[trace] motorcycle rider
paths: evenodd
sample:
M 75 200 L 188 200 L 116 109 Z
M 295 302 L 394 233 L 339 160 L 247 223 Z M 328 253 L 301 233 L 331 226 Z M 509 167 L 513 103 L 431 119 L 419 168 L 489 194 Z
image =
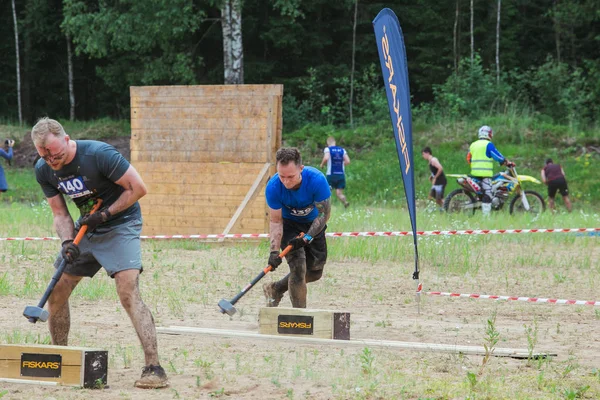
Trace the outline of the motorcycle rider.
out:
M 478 133 L 478 139 L 471 144 L 469 152 L 467 156 L 467 161 L 471 167 L 471 172 L 469 176 L 476 179 L 481 185 L 481 191 L 483 192 L 482 203 L 482 211 L 484 216 L 489 216 L 492 208 L 492 192 L 493 160 L 497 161 L 501 165 L 505 165 L 508 167 L 514 167 L 515 165 L 503 156 L 497 149 L 492 142 L 493 132 L 490 126 L 484 125 L 479 128 Z

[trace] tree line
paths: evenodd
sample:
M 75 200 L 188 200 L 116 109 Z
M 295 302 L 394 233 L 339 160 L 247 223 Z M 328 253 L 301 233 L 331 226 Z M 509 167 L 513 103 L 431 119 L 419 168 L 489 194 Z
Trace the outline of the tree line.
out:
M 443 2 L 432 0 L 391 1 L 341 0 L 13 0 L 0 4 L 0 118 L 31 123 L 41 115 L 84 120 L 106 117 L 129 118 L 129 86 L 243 83 L 259 84 L 284 83 L 284 118 L 286 130 L 310 123 L 346 125 L 386 118 L 388 114 L 371 20 L 387 6 L 397 13 L 405 38 L 414 111 L 421 115 L 457 118 L 524 109 L 549 121 L 587 126 L 598 123 L 600 112 L 600 11 L 595 0 L 458 0 Z

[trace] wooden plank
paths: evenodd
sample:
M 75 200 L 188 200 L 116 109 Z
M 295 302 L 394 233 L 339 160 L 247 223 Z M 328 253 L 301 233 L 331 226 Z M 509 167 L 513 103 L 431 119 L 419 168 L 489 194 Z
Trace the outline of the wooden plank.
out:
M 172 85 L 168 86 L 130 86 L 130 98 L 141 97 L 170 97 L 193 96 L 199 97 L 218 96 L 229 96 L 236 97 L 255 96 L 262 97 L 270 95 L 283 95 L 283 85 Z
M 200 96 L 190 96 L 185 95 L 177 97 L 165 97 L 161 96 L 147 97 L 131 97 L 131 108 L 141 109 L 146 108 L 156 108 L 193 107 L 201 107 L 209 104 L 213 106 L 218 106 L 223 105 L 239 107 L 246 105 L 250 102 L 254 105 L 268 107 L 268 102 L 267 97 L 257 96 L 222 96 L 218 95 Z
M 270 163 L 265 163 L 246 195 L 244 199 L 227 225 L 222 234 L 228 234 L 238 220 L 243 214 L 246 209 L 247 205 L 251 202 L 259 191 L 259 188 L 263 187 L 265 183 L 266 179 L 266 175 L 270 166 Z
M 42 381 L 34 380 L 20 379 L 4 378 L 0 378 L 0 382 L 12 383 L 17 384 L 30 384 L 46 386 L 57 386 L 59 382 Z
M 136 170 L 140 170 L 158 172 L 165 172 L 175 174 L 180 174 L 188 172 L 201 174 L 223 174 L 236 175 L 241 169 L 249 173 L 256 174 L 260 171 L 264 164 L 264 162 L 258 163 L 235 163 L 231 162 L 207 163 L 197 162 L 199 163 L 179 162 L 174 162 L 159 164 L 152 162 L 139 161 L 135 164 Z
M 164 227 L 156 225 L 146 225 L 145 222 L 142 231 L 142 235 L 146 235 L 150 236 L 157 235 L 166 235 L 179 234 L 183 235 L 206 234 L 214 234 L 219 232 L 223 227 L 217 227 L 215 228 L 207 226 L 199 227 Z M 253 233 L 262 232 L 263 221 L 262 220 L 254 225 L 247 224 L 244 219 L 240 226 L 236 227 L 236 233 Z M 216 242 L 218 239 L 192 239 L 195 240 Z M 248 238 L 247 240 L 253 242 L 259 240 L 264 240 L 261 238 Z M 247 239 L 231 239 L 238 241 Z
M 475 355 L 483 355 L 488 354 L 483 346 L 471 346 L 451 345 L 430 343 L 404 342 L 388 340 L 361 339 L 339 340 L 308 337 L 269 335 L 246 331 L 216 329 L 179 326 L 171 326 L 169 327 L 156 327 L 157 332 L 161 334 L 170 334 L 175 335 L 188 334 L 209 336 L 213 336 L 223 338 L 238 338 L 257 339 L 271 341 L 281 341 L 293 346 L 297 344 L 330 345 L 341 347 L 353 346 L 364 347 L 380 347 L 392 349 L 394 348 L 399 349 L 414 350 L 426 352 L 436 352 Z M 527 359 L 531 356 L 535 358 L 557 357 L 557 353 L 543 352 L 535 351 L 531 355 L 527 349 L 499 348 L 495 348 L 492 355 L 498 357 L 509 357 L 514 358 Z
M 264 129 L 235 129 L 231 127 L 226 127 L 219 129 L 180 129 L 156 130 L 149 131 L 145 130 L 132 130 L 131 139 L 132 142 L 141 140 L 154 141 L 178 141 L 189 142 L 199 140 L 212 140 L 216 142 L 230 140 L 236 141 L 241 140 L 254 140 L 264 142 L 266 139 L 266 133 Z
M 224 207 L 237 207 L 243 199 L 243 195 L 233 196 L 234 195 L 222 196 L 215 196 L 214 194 L 184 195 L 175 197 L 168 194 L 156 194 L 150 193 L 139 200 L 146 206 L 169 205 L 180 207 L 189 206 L 210 206 L 221 205 Z M 258 204 L 266 204 L 265 196 L 259 196 L 254 202 Z
M 176 140 L 166 140 L 162 141 L 150 140 L 132 140 L 130 143 L 130 151 L 150 151 L 154 152 L 175 151 L 191 151 L 212 152 L 216 151 L 237 152 L 255 152 L 262 153 L 265 151 L 264 146 L 261 142 L 252 138 L 241 138 L 237 140 L 222 140 L 226 138 L 219 138 L 218 142 L 216 138 L 211 138 L 207 139 L 197 139 L 192 141 Z
M 235 105 L 230 104 L 225 100 L 217 102 L 212 104 L 205 101 L 203 105 L 194 107 L 186 106 L 173 107 L 135 108 L 131 108 L 131 120 L 154 119 L 193 119 L 216 118 L 225 118 L 229 119 L 238 118 L 267 118 L 269 110 L 267 105 L 261 104 L 256 104 L 252 101 L 243 104 Z
M 182 216 L 159 216 L 149 215 L 144 217 L 144 225 L 167 228 L 172 227 L 182 228 L 187 227 L 204 230 L 208 228 L 212 229 L 208 233 L 221 232 L 231 218 L 225 217 L 219 217 L 205 216 L 190 218 Z M 251 218 L 247 218 L 240 222 L 240 229 L 252 224 L 261 226 L 264 218 L 257 219 Z
M 190 217 L 199 218 L 205 216 L 224 218 L 230 218 L 239 209 L 239 200 L 237 205 L 229 206 L 228 207 L 211 205 L 199 203 L 195 205 L 182 206 L 175 202 L 171 204 L 153 205 L 151 207 L 151 216 L 182 217 Z M 256 219 L 264 219 L 266 216 L 263 207 L 251 207 L 249 206 L 243 216 L 245 217 Z
M 197 151 L 160 151 L 162 152 L 132 150 L 130 156 L 131 162 L 136 163 L 140 161 L 159 163 L 172 162 L 207 163 L 214 163 L 229 162 L 233 163 L 237 161 L 244 163 L 251 163 L 264 161 L 265 157 L 265 151 L 259 152 L 213 151 L 209 152 Z
M 209 184 L 232 185 L 241 185 L 248 187 L 250 182 L 256 177 L 256 174 L 244 173 L 228 175 L 224 174 L 207 174 L 187 173 L 176 175 L 166 172 L 142 172 L 138 171 L 142 176 L 145 183 L 177 182 L 181 184 Z
M 213 193 L 215 197 L 218 197 L 220 193 L 224 194 L 244 196 L 247 193 L 248 187 L 243 185 L 230 185 L 208 184 L 189 184 L 184 186 L 179 183 L 155 183 L 151 182 L 146 184 L 148 193 L 161 194 L 169 194 L 175 196 L 187 194 L 188 195 L 200 195 L 206 193 Z
M 216 117 L 208 117 L 200 119 L 194 118 L 189 118 L 177 120 L 164 119 L 148 118 L 142 120 L 138 119 L 131 120 L 131 130 L 144 130 L 149 131 L 173 129 L 249 129 L 262 130 L 266 129 L 266 119 L 257 117 L 237 118 L 231 118 L 215 116 Z

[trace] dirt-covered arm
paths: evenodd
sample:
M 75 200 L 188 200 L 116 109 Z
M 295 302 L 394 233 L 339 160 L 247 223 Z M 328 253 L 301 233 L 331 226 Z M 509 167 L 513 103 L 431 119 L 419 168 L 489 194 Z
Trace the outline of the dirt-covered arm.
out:
M 316 219 L 312 222 L 311 226 L 308 231 L 307 234 L 313 237 L 321 232 L 324 228 L 330 217 L 331 212 L 331 208 L 330 197 L 320 202 L 316 202 L 315 205 L 318 211 L 318 215 Z

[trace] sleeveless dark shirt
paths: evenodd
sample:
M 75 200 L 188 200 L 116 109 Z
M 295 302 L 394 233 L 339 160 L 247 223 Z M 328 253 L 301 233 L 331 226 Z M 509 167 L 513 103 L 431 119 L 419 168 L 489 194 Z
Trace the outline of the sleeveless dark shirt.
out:
M 560 164 L 549 164 L 544 167 L 544 171 L 546 176 L 547 181 L 550 182 L 563 177 L 563 175 Z
M 447 183 L 447 181 L 444 173 L 442 170 L 442 172 L 437 178 L 435 182 L 433 182 L 433 185 L 446 185 Z M 429 167 L 432 174 L 434 176 L 437 174 L 438 170 L 439 169 L 433 166 L 434 165 L 429 164 Z

